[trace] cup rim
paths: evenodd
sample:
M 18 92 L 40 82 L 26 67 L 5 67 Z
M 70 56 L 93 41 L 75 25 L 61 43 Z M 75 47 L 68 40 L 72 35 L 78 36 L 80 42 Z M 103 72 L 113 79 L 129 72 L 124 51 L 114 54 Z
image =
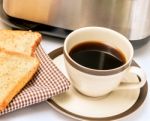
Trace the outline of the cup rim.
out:
M 115 74 L 119 72 L 121 72 L 130 66 L 131 62 L 132 62 L 133 54 L 134 53 L 133 48 L 130 42 L 126 37 L 121 34 L 120 33 L 108 28 L 102 27 L 85 27 L 75 30 L 68 35 L 65 40 L 63 50 L 64 56 L 67 62 L 71 65 L 78 70 L 82 71 L 82 72 L 94 75 L 110 75 Z M 106 70 L 102 70 L 94 69 L 83 66 L 79 64 L 71 58 L 68 52 L 67 51 L 67 46 L 66 48 L 67 43 L 69 40 L 74 34 L 75 33 L 77 33 L 83 30 L 85 30 L 86 29 L 98 29 L 102 30 L 102 29 L 106 31 L 112 32 L 118 36 L 120 36 L 124 39 L 128 41 L 125 41 L 129 44 L 131 51 L 131 55 L 127 61 L 126 62 L 126 63 L 121 66 L 120 66 L 116 68 Z

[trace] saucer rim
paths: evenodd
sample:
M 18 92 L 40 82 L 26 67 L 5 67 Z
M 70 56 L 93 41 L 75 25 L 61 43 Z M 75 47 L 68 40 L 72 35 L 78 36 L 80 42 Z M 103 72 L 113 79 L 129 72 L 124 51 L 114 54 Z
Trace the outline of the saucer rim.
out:
M 134 104 L 127 110 L 123 112 L 116 115 L 114 115 L 106 117 L 90 117 L 79 115 L 69 111 L 68 110 L 63 108 L 57 104 L 55 102 L 52 98 L 47 100 L 47 103 L 56 110 L 61 113 L 74 119 L 81 120 L 91 120 L 95 121 L 114 120 L 122 118 L 134 112 L 139 108 L 141 107 L 141 106 L 144 102 L 147 96 L 148 90 L 148 85 L 147 80 L 145 84 L 140 90 L 140 93 L 138 98 Z M 63 47 L 59 47 L 61 48 L 58 48 L 54 50 L 48 54 L 49 56 L 52 60 L 57 57 L 61 55 L 62 53 L 63 55 Z M 132 65 L 140 67 L 133 59 L 132 64 Z

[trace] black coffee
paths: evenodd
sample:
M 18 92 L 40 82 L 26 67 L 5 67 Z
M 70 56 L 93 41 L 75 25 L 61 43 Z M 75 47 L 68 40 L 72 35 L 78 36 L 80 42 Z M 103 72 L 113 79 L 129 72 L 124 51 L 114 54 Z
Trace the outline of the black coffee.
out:
M 106 70 L 116 68 L 123 65 L 126 61 L 125 57 L 124 56 L 120 51 L 102 43 L 92 42 L 85 42 L 87 43 L 82 43 L 72 48 L 69 54 L 73 60 L 74 60 L 79 64 L 86 67 L 93 69 L 102 70 Z

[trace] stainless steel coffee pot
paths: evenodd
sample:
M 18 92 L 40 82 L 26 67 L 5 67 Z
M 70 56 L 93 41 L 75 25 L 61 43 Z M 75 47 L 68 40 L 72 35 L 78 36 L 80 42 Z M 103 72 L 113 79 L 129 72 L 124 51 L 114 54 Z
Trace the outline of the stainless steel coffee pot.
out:
M 131 40 L 139 40 L 148 37 L 150 34 L 150 0 L 3 0 L 3 7 L 5 12 L 10 16 L 23 19 L 40 23 L 70 30 L 75 30 L 75 29 L 87 26 L 101 26 L 110 28 L 115 30 L 123 34 Z

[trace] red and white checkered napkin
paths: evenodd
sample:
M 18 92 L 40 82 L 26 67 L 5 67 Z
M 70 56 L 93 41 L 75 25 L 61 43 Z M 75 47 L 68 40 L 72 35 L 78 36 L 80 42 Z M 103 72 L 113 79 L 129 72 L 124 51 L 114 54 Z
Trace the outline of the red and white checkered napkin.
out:
M 0 112 L 0 115 L 2 115 L 27 106 L 44 101 L 45 101 L 51 97 L 61 93 L 65 91 L 69 88 L 70 83 L 65 77 L 58 69 L 54 64 L 47 54 L 44 52 L 41 46 L 40 45 L 37 49 L 36 54 L 40 62 L 40 67 L 39 67 L 37 72 L 32 79 L 22 90 L 18 95 L 16 95 L 10 103 L 9 105 L 4 111 Z

